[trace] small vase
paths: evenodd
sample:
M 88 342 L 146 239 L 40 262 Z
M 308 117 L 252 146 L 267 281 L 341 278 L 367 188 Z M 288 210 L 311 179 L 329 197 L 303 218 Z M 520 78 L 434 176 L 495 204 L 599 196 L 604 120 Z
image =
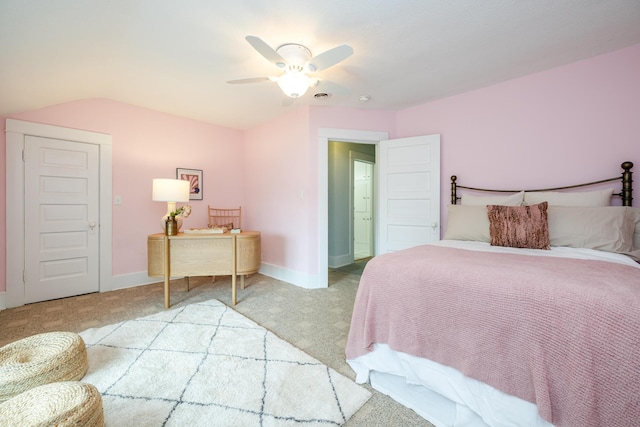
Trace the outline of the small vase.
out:
M 161 229 L 166 232 L 166 223 L 169 218 L 169 217 L 168 213 L 161 218 L 160 225 L 161 225 Z M 181 216 L 175 216 L 174 218 L 177 223 L 177 231 L 179 232 L 183 224 L 183 221 Z
M 178 224 L 175 218 L 176 217 L 168 217 L 166 221 L 165 234 L 168 236 L 172 236 L 177 235 L 178 231 Z

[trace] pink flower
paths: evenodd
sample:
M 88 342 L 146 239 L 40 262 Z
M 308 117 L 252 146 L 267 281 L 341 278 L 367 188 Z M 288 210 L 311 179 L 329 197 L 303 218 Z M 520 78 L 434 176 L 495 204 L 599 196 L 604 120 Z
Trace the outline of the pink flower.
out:
M 173 218 L 178 215 L 184 217 L 182 218 L 186 218 L 190 215 L 191 211 L 191 206 L 189 205 L 183 205 L 175 210 L 175 211 L 170 212 L 169 216 Z

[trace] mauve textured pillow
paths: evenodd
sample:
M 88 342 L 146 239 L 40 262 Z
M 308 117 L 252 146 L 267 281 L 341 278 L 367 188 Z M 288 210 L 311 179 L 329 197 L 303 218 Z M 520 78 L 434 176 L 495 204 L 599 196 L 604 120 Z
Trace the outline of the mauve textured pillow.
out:
M 536 205 L 526 206 L 511 206 L 491 205 L 487 206 L 488 216 L 490 225 L 491 246 L 500 246 L 520 248 L 539 249 L 550 250 L 550 245 L 547 214 L 548 203 L 544 202 Z

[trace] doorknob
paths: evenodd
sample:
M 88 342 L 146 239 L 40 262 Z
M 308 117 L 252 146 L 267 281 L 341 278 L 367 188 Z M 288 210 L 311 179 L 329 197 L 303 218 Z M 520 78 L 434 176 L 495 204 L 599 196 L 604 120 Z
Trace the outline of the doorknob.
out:
M 97 225 L 95 221 L 90 221 L 89 223 L 89 227 L 92 232 L 96 226 Z
M 433 222 L 431 225 L 431 227 L 434 231 L 437 228 L 438 224 L 437 222 Z

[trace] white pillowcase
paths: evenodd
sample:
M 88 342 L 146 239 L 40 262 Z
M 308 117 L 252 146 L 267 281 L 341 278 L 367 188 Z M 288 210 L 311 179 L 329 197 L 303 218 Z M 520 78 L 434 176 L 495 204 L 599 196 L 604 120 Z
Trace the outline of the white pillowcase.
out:
M 448 205 L 447 229 L 442 239 L 449 240 L 458 240 L 471 241 L 490 242 L 490 224 L 486 206 L 474 205 Z
M 609 189 L 585 192 L 524 192 L 524 203 L 527 205 L 532 205 L 547 201 L 549 206 L 600 207 L 610 206 L 611 199 L 614 189 Z
M 472 205 L 476 206 L 479 205 L 483 206 L 492 205 L 521 206 L 523 203 L 525 192 L 521 190 L 521 192 L 509 195 L 476 195 L 468 193 L 462 193 L 461 198 L 461 205 Z
M 595 249 L 611 252 L 619 252 L 624 253 L 631 250 L 640 251 L 640 208 L 613 206 L 606 207 L 548 207 L 548 223 L 551 246 L 564 246 Z M 442 239 L 449 240 L 456 240 L 490 242 L 490 224 L 486 206 L 474 205 L 448 205 L 448 212 L 447 229 Z
M 640 208 L 630 208 L 635 218 L 635 230 L 633 240 L 634 250 L 640 250 Z
M 578 248 L 586 248 L 618 253 L 632 252 L 634 248 L 634 230 L 636 226 L 636 214 L 633 210 L 634 208 L 618 206 L 596 207 L 571 207 L 553 206 L 548 208 L 548 223 L 551 246 L 562 246 Z

